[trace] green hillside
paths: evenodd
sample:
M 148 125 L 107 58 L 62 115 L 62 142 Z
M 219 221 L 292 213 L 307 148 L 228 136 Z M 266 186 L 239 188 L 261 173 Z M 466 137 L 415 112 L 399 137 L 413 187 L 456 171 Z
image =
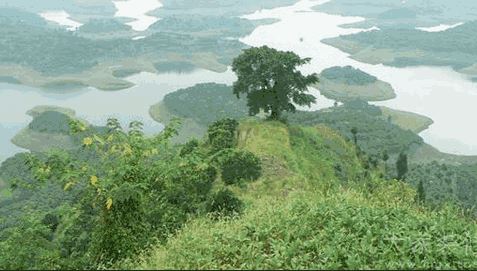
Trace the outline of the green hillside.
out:
M 246 50 L 231 63 L 238 80 L 231 85 L 201 84 L 166 95 L 162 101 L 150 108 L 150 116 L 166 125 L 159 134 L 147 134 L 143 122 L 133 121 L 124 128 L 118 119 L 111 118 L 102 126 L 94 126 L 76 117 L 74 110 L 41 105 L 27 112 L 33 119 L 12 141 L 29 150 L 6 159 L 0 166 L 0 268 L 12 270 L 149 269 L 471 269 L 477 267 L 476 183 L 477 161 L 474 157 L 453 156 L 440 153 L 425 143 L 418 133 L 430 125 L 432 120 L 418 115 L 375 106 L 355 96 L 344 99 L 343 104 L 315 111 L 299 111 L 296 106 L 311 106 L 317 99 L 307 91 L 320 80 L 317 74 L 303 75 L 297 67 L 310 63 L 311 59 L 263 46 Z M 351 67 L 328 69 L 323 76 L 343 84 L 367 86 L 378 80 Z M 116 70 L 117 77 L 137 72 L 134 68 Z M 188 69 L 191 65 L 180 61 L 172 68 Z M 198 19 L 204 27 L 216 21 Z M 180 27 L 185 21 L 178 20 L 171 28 Z M 240 20 L 230 23 L 239 27 Z
M 238 123 L 232 120 L 214 121 L 201 141 L 190 141 L 182 145 L 171 145 L 166 142 L 174 133 L 174 120 L 163 133 L 152 137 L 142 135 L 139 123 L 132 123 L 130 132 L 125 134 L 113 119 L 108 122 L 109 131 L 99 135 L 92 127 L 83 127 L 80 148 L 68 151 L 18 155 L 6 161 L 0 169 L 1 177 L 15 188 L 7 199 L 0 200 L 0 211 L 3 215 L 0 233 L 0 265 L 15 269 L 87 268 L 176 269 L 312 269 L 471 268 L 477 265 L 477 227 L 472 219 L 449 202 L 440 204 L 434 211 L 418 202 L 415 189 L 406 183 L 384 178 L 384 161 L 369 164 L 368 156 L 338 132 L 322 124 L 305 126 L 247 118 Z M 227 170 L 227 164 L 243 169 L 236 172 Z M 19 243 L 21 250 L 13 250 Z
M 312 127 L 288 126 L 279 123 L 246 121 L 239 126 L 239 147 L 251 151 L 260 157 L 264 166 L 264 175 L 259 180 L 244 187 L 235 187 L 234 189 L 247 206 L 242 216 L 218 221 L 203 217 L 192 220 L 174 237 L 165 244 L 158 247 L 138 265 L 130 263 L 124 266 L 145 269 L 313 269 L 468 268 L 476 265 L 476 225 L 457 214 L 450 206 L 437 211 L 429 211 L 414 202 L 416 192 L 409 186 L 401 182 L 381 180 L 374 176 L 380 169 L 373 169 L 371 174 L 366 175 L 353 146 L 332 130 L 324 126 Z

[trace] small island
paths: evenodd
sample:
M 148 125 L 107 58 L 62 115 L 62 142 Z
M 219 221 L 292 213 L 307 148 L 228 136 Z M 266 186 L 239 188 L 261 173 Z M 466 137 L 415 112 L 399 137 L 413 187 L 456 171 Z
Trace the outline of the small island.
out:
M 167 125 L 172 118 L 182 118 L 182 125 L 178 135 L 181 135 L 173 140 L 179 142 L 184 142 L 193 137 L 200 138 L 205 134 L 208 125 L 222 118 L 233 118 L 240 119 L 248 115 L 248 109 L 245 99 L 239 99 L 232 93 L 232 87 L 222 84 L 209 83 L 199 84 L 192 87 L 176 91 L 165 96 L 162 102 L 152 106 L 149 111 L 152 118 L 157 121 Z
M 52 106 L 37 106 L 26 113 L 34 119 L 29 124 L 29 125 L 16 134 L 12 141 L 12 143 L 19 147 L 35 152 L 42 152 L 57 148 L 69 150 L 77 148 L 81 138 L 81 134 L 72 134 L 69 122 L 72 120 L 79 120 L 87 126 L 91 125 L 84 120 L 81 120 L 76 117 L 75 111 L 67 108 Z
M 477 22 L 468 22 L 446 31 L 436 32 L 427 32 L 415 29 L 385 29 L 378 31 L 369 31 L 327 39 L 321 41 L 326 44 L 337 48 L 344 52 L 350 54 L 352 59 L 362 62 L 373 64 L 382 64 L 395 67 L 406 67 L 427 65 L 428 66 L 449 66 L 459 73 L 466 74 L 473 76 L 477 76 L 477 65 L 476 44 Z
M 374 76 L 368 74 L 358 69 L 356 69 L 350 66 L 344 67 L 334 67 L 323 70 L 320 76 L 320 82 L 315 86 L 320 90 L 321 94 L 330 99 L 342 102 L 352 101 L 358 99 L 365 101 L 382 101 L 392 99 L 396 97 L 394 90 L 390 84 L 379 80 Z

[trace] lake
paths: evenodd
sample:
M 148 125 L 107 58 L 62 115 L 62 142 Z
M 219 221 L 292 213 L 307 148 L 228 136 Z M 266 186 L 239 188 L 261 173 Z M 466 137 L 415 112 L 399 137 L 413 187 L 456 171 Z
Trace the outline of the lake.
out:
M 321 43 L 323 39 L 365 31 L 372 31 L 376 28 L 366 30 L 360 29 L 346 29 L 338 26 L 361 21 L 365 18 L 336 16 L 314 11 L 310 8 L 329 1 L 325 0 L 314 1 L 303 0 L 292 6 L 260 11 L 243 17 L 250 19 L 264 19 L 269 18 L 280 19 L 278 23 L 258 27 L 250 36 L 240 39 L 245 43 L 252 46 L 268 45 L 277 49 L 294 51 L 303 57 L 312 57 L 312 62 L 303 70 L 307 72 L 319 72 L 327 67 L 351 65 L 375 76 L 382 80 L 390 83 L 394 88 L 397 95 L 395 99 L 374 104 L 383 105 L 396 109 L 418 113 L 432 118 L 435 123 L 427 130 L 420 134 L 426 142 L 445 152 L 466 155 L 477 155 L 477 125 L 473 125 L 474 118 L 477 114 L 477 84 L 466 77 L 446 67 L 425 67 L 397 68 L 380 65 L 372 65 L 359 62 L 349 58 L 349 55 L 331 46 Z
M 395 68 L 380 65 L 372 65 L 358 62 L 349 58 L 349 55 L 322 43 L 322 39 L 363 31 L 363 29 L 341 29 L 339 25 L 363 20 L 363 18 L 338 16 L 312 11 L 310 7 L 327 1 L 317 1 L 303 0 L 292 6 L 260 11 L 244 17 L 251 19 L 274 18 L 281 20 L 277 23 L 258 27 L 251 35 L 240 39 L 245 43 L 252 46 L 268 45 L 281 50 L 292 50 L 304 57 L 313 57 L 311 63 L 302 69 L 305 73 L 318 72 L 328 67 L 350 65 L 363 70 L 391 84 L 395 89 L 398 98 L 388 101 L 375 103 L 397 109 L 419 113 L 432 118 L 436 123 L 421 134 L 426 142 L 443 151 L 456 154 L 477 154 L 477 126 L 473 125 L 473 116 L 477 115 L 477 85 L 449 68 L 437 67 Z M 165 95 L 178 89 L 192 86 L 198 83 L 213 82 L 230 84 L 235 80 L 235 76 L 231 70 L 221 73 L 198 69 L 188 73 L 167 73 L 159 74 L 143 73 L 126 78 L 137 85 L 129 89 L 107 92 L 91 88 L 65 93 L 60 93 L 18 85 L 0 84 L 0 161 L 21 150 L 10 143 L 10 139 L 32 120 L 25 112 L 38 105 L 53 105 L 70 108 L 76 111 L 78 116 L 98 125 L 104 125 L 108 117 L 116 117 L 124 124 L 132 120 L 139 120 L 145 123 L 146 132 L 158 132 L 164 127 L 153 121 L 148 112 L 151 105 L 161 101 Z M 332 106 L 333 102 L 320 95 L 319 91 L 313 89 L 312 93 L 318 97 L 318 103 L 311 110 Z
M 14 147 L 10 140 L 13 136 L 31 121 L 31 116 L 25 115 L 27 111 L 38 105 L 52 105 L 70 108 L 76 111 L 77 115 L 96 125 L 104 125 L 109 117 L 118 118 L 124 126 L 132 120 L 139 120 L 144 122 L 146 132 L 150 133 L 159 131 L 164 127 L 152 119 L 149 114 L 149 107 L 162 100 L 165 95 L 179 89 L 193 86 L 199 83 L 213 82 L 231 84 L 235 79 L 234 73 L 230 70 L 224 73 L 220 73 L 199 69 L 188 73 L 164 73 L 160 74 L 142 73 L 126 78 L 137 85 L 129 89 L 118 91 L 101 91 L 93 88 L 89 88 L 68 93 L 61 93 L 18 85 L 6 84 L 0 84 L 0 162 L 22 149 Z

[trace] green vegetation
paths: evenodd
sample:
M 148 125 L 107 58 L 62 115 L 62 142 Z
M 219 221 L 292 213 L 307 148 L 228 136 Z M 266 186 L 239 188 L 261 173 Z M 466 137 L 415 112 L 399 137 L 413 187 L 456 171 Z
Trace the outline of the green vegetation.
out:
M 384 118 L 389 119 L 392 123 L 397 125 L 403 129 L 412 131 L 417 134 L 425 130 L 434 123 L 432 119 L 415 113 L 396 110 L 381 106 L 380 108 L 382 112 Z
M 426 146 L 414 131 L 421 128 L 401 112 L 387 111 L 361 100 L 348 100 L 343 105 L 312 112 L 296 111 L 294 104 L 311 105 L 315 97 L 305 93 L 308 86 L 318 81 L 317 75 L 303 76 L 296 67 L 309 62 L 293 53 L 262 47 L 247 50 L 232 63 L 239 80 L 232 87 L 214 84 L 202 84 L 167 95 L 164 102 L 151 108 L 151 115 L 168 124 L 160 134 L 146 136 L 141 122 L 132 121 L 126 131 L 116 119 L 109 119 L 105 127 L 96 127 L 77 119 L 73 111 L 54 107 L 37 107 L 28 112 L 34 118 L 26 129 L 32 135 L 50 135 L 68 138 L 72 147 L 43 148 L 49 144 L 42 139 L 41 148 L 9 158 L 0 167 L 0 262 L 0 267 L 8 269 L 342 269 L 470 269 L 477 266 L 477 227 L 474 216 L 476 181 L 477 165 L 461 165 L 450 167 L 436 163 L 416 166 L 409 157 Z M 194 126 L 185 137 L 198 137 L 177 145 L 170 141 L 180 132 L 177 116 L 184 118 L 184 123 Z M 361 74 L 343 81 L 366 85 L 372 79 L 356 71 L 345 68 L 345 73 Z M 246 114 L 256 115 L 261 110 L 272 114 L 266 121 L 253 117 L 245 118 Z M 137 70 L 119 68 L 118 77 Z M 246 93 L 248 103 L 236 99 Z M 185 63 L 175 59 L 180 66 Z
M 143 71 L 152 72 L 190 71 L 197 67 L 224 73 L 234 57 L 238 55 L 246 46 L 237 39 L 251 33 L 258 25 L 270 22 L 270 20 L 250 21 L 237 17 L 265 6 L 272 7 L 292 3 L 292 0 L 270 1 L 258 4 L 254 2 L 242 3 L 230 2 L 217 4 L 201 3 L 212 8 L 210 13 L 200 9 L 190 8 L 197 3 L 168 1 L 160 10 L 166 13 L 159 15 L 161 19 L 147 30 L 144 39 L 132 40 L 135 34 L 122 20 L 113 19 L 114 7 L 110 1 L 78 1 L 74 3 L 52 0 L 44 1 L 40 4 L 32 4 L 21 0 L 0 4 L 0 22 L 2 26 L 0 30 L 0 63 L 0 77 L 12 82 L 38 87 L 50 88 L 51 86 L 66 85 L 64 89 L 69 89 L 70 84 L 77 86 L 91 86 L 103 90 L 116 90 L 130 88 L 134 84 L 120 79 L 126 76 Z M 72 18 L 85 23 L 74 33 L 48 23 L 36 14 L 44 11 L 47 7 L 52 10 L 56 10 L 60 7 L 71 14 Z M 225 9 L 232 10 L 234 14 L 224 13 Z
M 182 143 L 193 137 L 200 138 L 205 135 L 208 125 L 222 118 L 229 118 L 240 119 L 248 115 L 248 111 L 245 100 L 237 98 L 232 92 L 232 88 L 226 85 L 210 83 L 200 84 L 189 88 L 182 89 L 166 95 L 162 102 L 151 107 L 150 112 L 152 118 L 161 123 L 167 123 L 175 117 L 181 118 L 183 123 L 178 136 L 174 140 Z
M 379 107 L 368 104 L 362 101 L 354 101 L 341 106 L 313 112 L 299 112 L 288 116 L 289 122 L 304 125 L 309 125 L 324 124 L 338 131 L 351 141 L 353 137 L 351 129 L 358 128 L 357 137 L 358 145 L 362 150 L 371 155 L 380 156 L 382 152 L 386 151 L 389 155 L 398 155 L 402 150 L 407 150 L 413 146 L 422 144 L 423 140 L 416 134 L 408 130 L 404 130 L 383 117 L 382 112 Z
M 290 127 L 274 122 L 265 123 L 243 122 L 240 128 L 238 145 L 255 153 L 263 160 L 267 157 L 276 157 L 274 163 L 264 166 L 265 175 L 258 181 L 238 191 L 246 203 L 243 215 L 232 220 L 214 220 L 199 218 L 190 222 L 174 237 L 165 244 L 157 247 L 151 256 L 145 256 L 138 267 L 146 269 L 325 269 L 462 268 L 475 266 L 474 245 L 475 224 L 466 221 L 451 208 L 445 208 L 438 212 L 428 211 L 413 203 L 416 192 L 406 185 L 397 181 L 385 182 L 371 179 L 342 186 L 338 180 L 333 164 L 339 163 L 355 174 L 359 172 L 360 164 L 352 146 L 326 127 L 316 128 Z M 281 165 L 281 173 L 276 173 L 275 165 Z M 295 143 L 304 142 L 308 151 Z M 130 262 L 127 266 L 139 268 Z M 350 179 L 357 178 L 351 174 Z
M 0 7 L 12 8 L 19 10 L 26 11 L 30 13 L 36 14 L 50 10 L 63 10 L 70 14 L 73 20 L 81 22 L 86 22 L 91 19 L 109 17 L 113 17 L 116 11 L 114 4 L 108 0 L 78 0 L 74 1 L 52 0 L 44 0 L 40 2 L 34 2 L 27 0 L 5 0 L 0 3 Z M 54 27 L 58 27 L 56 23 Z M 42 20 L 43 24 L 46 21 Z
M 229 37 L 238 38 L 252 32 L 259 24 L 259 23 L 235 17 L 223 16 L 217 16 L 197 14 L 189 14 L 185 15 L 172 15 L 161 20 L 152 25 L 149 30 L 156 32 L 165 32 L 189 34 L 195 36 L 216 36 L 222 39 Z
M 211 125 L 209 127 L 207 131 L 207 138 L 208 142 L 212 148 L 216 152 L 231 148 L 237 144 L 236 139 L 236 130 L 239 124 L 236 120 L 228 118 L 215 122 Z
M 305 76 L 297 70 L 299 66 L 309 63 L 310 58 L 301 58 L 296 54 L 292 52 L 282 52 L 265 46 L 257 48 L 251 48 L 246 50 L 232 62 L 232 69 L 236 74 L 238 79 L 233 86 L 233 93 L 239 98 L 241 94 L 246 96 L 250 115 L 257 115 L 261 110 L 270 115 L 269 117 L 274 120 L 280 120 L 283 111 L 290 112 L 296 112 L 295 105 L 308 106 L 315 102 L 315 96 L 306 93 L 310 85 L 318 83 L 318 78 L 316 74 Z
M 231 40 L 225 40 L 218 42 L 216 36 L 208 37 L 198 37 L 187 34 L 161 32 L 153 34 L 144 39 L 135 41 L 128 39 L 118 38 L 103 40 L 91 40 L 66 31 L 16 24 L 3 24 L 0 33 L 0 44 L 4 44 L 3 49 L 0 53 L 0 60 L 3 64 L 0 70 L 0 75 L 12 77 L 24 84 L 49 87 L 49 85 L 67 82 L 85 85 L 91 85 L 103 89 L 118 89 L 130 87 L 131 83 L 126 83 L 112 76 L 112 72 L 109 63 L 121 64 L 128 69 L 150 71 L 155 72 L 154 65 L 168 60 L 179 61 L 185 61 L 192 65 L 217 70 L 224 71 L 227 64 L 231 63 L 231 56 L 238 55 L 244 45 L 237 41 Z M 208 55 L 211 60 L 205 61 L 203 55 Z M 43 37 L 39 42 L 38 36 Z
M 320 75 L 324 78 L 340 83 L 350 85 L 368 85 L 376 82 L 379 80 L 374 76 L 370 75 L 358 69 L 356 69 L 351 66 L 346 66 L 344 67 L 333 67 L 323 70 Z
M 115 120 L 108 121 L 108 132 L 101 134 L 79 122 L 72 122 L 71 131 L 84 133 L 80 149 L 42 154 L 20 154 L 2 164 L 0 171 L 13 189 L 12 200 L 0 200 L 0 212 L 10 214 L 3 217 L 0 239 L 2 251 L 0 264 L 9 268 L 145 268 L 149 269 L 178 268 L 200 269 L 207 268 L 299 268 L 470 268 L 475 265 L 475 225 L 444 201 L 435 212 L 413 201 L 418 193 L 404 182 L 384 181 L 382 163 L 366 167 L 366 158 L 356 146 L 333 130 L 321 124 L 307 127 L 272 121 L 243 120 L 239 124 L 229 118 L 210 125 L 208 137 L 201 141 L 193 140 L 184 145 L 171 145 L 168 141 L 176 132 L 174 121 L 162 134 L 145 138 L 138 122 L 132 122 L 128 133 L 124 132 Z M 361 127 L 356 130 L 358 144 L 362 143 Z M 16 244 L 22 244 L 20 251 L 10 249 Z M 432 195 L 424 184 L 426 198 Z M 218 134 L 228 139 L 216 141 Z M 242 166 L 248 170 L 235 170 Z M 412 179 L 412 169 L 407 178 Z
M 351 16 L 356 16 L 365 17 L 365 21 L 346 26 L 353 27 L 357 27 L 368 28 L 373 26 L 377 26 L 382 29 L 387 28 L 413 29 L 416 27 L 428 27 L 443 24 L 451 24 L 475 20 L 475 13 L 477 9 L 473 0 L 461 0 L 457 6 L 448 0 L 437 0 L 430 2 L 426 0 L 416 0 L 403 2 L 399 0 L 392 0 L 384 2 L 377 0 L 335 0 L 316 7 L 317 10 L 328 13 Z
M 73 110 L 59 107 L 47 106 L 39 106 L 32 109 L 27 112 L 33 119 L 28 126 L 23 129 L 13 137 L 12 142 L 16 145 L 25 149 L 42 152 L 53 149 L 71 149 L 78 148 L 78 144 L 81 140 L 83 134 L 73 134 L 70 126 L 70 122 L 77 119 Z M 99 132 L 104 131 L 103 127 L 90 126 L 86 121 L 81 121 L 86 125 Z
M 181 15 L 200 14 L 208 16 L 223 16 L 234 17 L 254 12 L 261 9 L 268 9 L 283 6 L 291 5 L 295 3 L 295 0 L 263 0 L 259 1 L 251 0 L 246 0 L 240 1 L 240 4 L 234 0 L 213 1 L 205 0 L 190 1 L 184 0 L 163 0 L 161 3 L 165 6 L 151 13 L 159 17 L 163 18 L 167 16 L 180 14 Z
M 391 153 L 398 154 L 401 149 L 407 149 L 411 144 L 422 142 L 416 134 L 424 129 L 433 122 L 428 118 L 411 113 L 398 111 L 383 107 L 378 107 L 355 101 L 346 103 L 341 107 L 325 109 L 315 112 L 308 112 L 300 111 L 295 114 L 287 115 L 289 122 L 304 125 L 326 124 L 341 132 L 345 136 L 352 139 L 351 131 L 352 127 L 360 127 L 360 146 L 371 153 L 381 151 L 385 149 Z M 243 99 L 238 100 L 232 93 L 232 88 L 227 86 L 209 83 L 210 84 L 200 84 L 193 87 L 176 91 L 165 96 L 163 102 L 152 107 L 150 111 L 154 119 L 165 124 L 174 117 L 182 118 L 188 127 L 182 127 L 181 132 L 186 133 L 187 137 L 182 137 L 181 142 L 185 142 L 188 138 L 195 137 L 199 138 L 205 135 L 207 125 L 221 118 L 231 118 L 240 119 L 247 116 L 247 105 Z M 201 106 L 207 103 L 207 107 Z
M 222 154 L 220 158 L 220 165 L 221 175 L 224 182 L 229 185 L 241 183 L 239 182 L 243 181 L 252 181 L 256 180 L 260 177 L 261 173 L 261 163 L 259 159 L 252 153 L 247 151 L 239 150 L 241 151 L 234 150 L 232 151 L 228 151 Z
M 71 131 L 82 133 L 81 148 L 72 150 L 33 154 L 20 154 L 2 164 L 2 178 L 8 179 L 13 192 L 13 199 L 0 201 L 0 213 L 11 212 L 0 228 L 0 246 L 3 250 L 0 259 L 0 266 L 8 268 L 33 269 L 44 268 L 67 269 L 108 267 L 120 260 L 131 258 L 151 245 L 164 241 L 189 219 L 198 215 L 205 216 L 209 211 L 220 216 L 222 211 L 229 213 L 238 209 L 241 204 L 229 191 L 224 194 L 224 182 L 217 174 L 222 162 L 213 160 L 219 154 L 205 141 L 189 152 L 180 152 L 178 146 L 170 145 L 168 141 L 176 132 L 174 122 L 160 134 L 152 137 L 144 137 L 142 130 L 142 123 L 132 122 L 127 133 L 119 125 L 117 120 L 111 119 L 108 123 L 108 131 L 102 134 L 78 121 L 71 122 Z M 20 252 L 11 248 L 26 231 L 27 235 Z M 250 180 L 250 176 L 239 173 L 234 178 Z M 247 154 L 247 158 L 257 161 L 253 154 Z M 15 255 L 25 255 L 20 262 Z M 236 146 L 229 146 L 233 154 Z
M 474 52 L 477 50 L 475 37 L 477 36 L 477 22 L 469 22 L 457 27 L 441 32 L 425 32 L 413 29 L 384 29 L 380 31 L 371 31 L 324 40 L 324 42 L 350 54 L 356 60 L 374 64 L 382 63 L 387 65 L 399 67 L 426 65 L 451 66 L 457 71 L 460 71 L 470 67 L 477 63 L 477 57 Z
M 401 152 L 398 157 L 396 164 L 397 172 L 397 179 L 400 180 L 405 180 L 406 176 L 406 175 L 408 172 L 408 161 L 407 154 L 406 154 L 403 152 Z
M 475 232 L 475 227 L 463 221 L 449 211 L 438 214 L 423 214 L 410 208 L 399 206 L 378 206 L 384 204 L 383 199 L 364 199 L 364 195 L 344 191 L 332 197 L 323 198 L 306 195 L 294 195 L 285 200 L 268 203 L 262 203 L 240 220 L 215 223 L 205 220 L 200 220 L 191 224 L 165 246 L 158 249 L 152 259 L 142 266 L 146 269 L 293 269 L 369 269 L 472 268 L 476 263 L 472 250 L 475 240 L 468 240 Z M 411 200 L 403 196 L 401 200 Z
M 325 125 L 333 128 L 352 143 L 356 135 L 356 144 L 369 158 L 369 163 L 381 162 L 386 170 L 386 175 L 392 178 L 397 177 L 396 164 L 397 158 L 402 151 L 407 151 L 410 170 L 418 164 L 427 164 L 433 161 L 449 165 L 471 165 L 477 162 L 476 157 L 465 157 L 441 153 L 423 142 L 417 134 L 430 125 L 433 121 L 428 118 L 411 113 L 398 111 L 383 107 L 372 106 L 363 101 L 348 102 L 341 106 L 313 112 L 295 112 L 297 113 L 284 115 L 291 124 L 312 126 L 319 125 Z M 224 86 L 222 90 L 210 91 L 211 87 L 219 85 L 200 85 L 170 94 L 161 107 L 174 104 L 175 116 L 192 118 L 200 115 L 196 120 L 211 118 L 209 122 L 215 118 L 226 117 L 242 118 L 246 116 L 247 109 L 245 104 L 238 105 L 243 100 L 238 100 L 231 94 L 232 88 Z M 205 127 L 199 131 L 187 130 L 191 137 L 199 138 L 207 133 Z M 233 105 L 238 107 L 223 114 L 217 114 L 218 109 L 227 109 Z M 405 180 L 417 188 L 419 182 L 414 181 L 413 177 L 409 177 Z M 462 206 L 473 206 L 473 202 L 463 205 L 460 199 L 455 201 Z M 201 106 L 202 102 L 206 102 L 210 105 L 206 108 Z M 340 165 L 336 165 L 336 171 L 342 170 Z M 455 179 L 457 187 L 462 183 Z M 432 200 L 425 203 L 433 206 Z M 275 159 L 271 159 L 272 163 L 277 163 Z M 409 172 L 408 176 L 416 176 Z M 427 180 L 423 184 L 427 188 Z M 357 134 L 353 135 L 354 127 Z M 421 179 L 426 179 L 424 174 Z
M 123 31 L 130 31 L 131 27 L 128 26 L 117 20 L 113 19 L 91 19 L 86 23 L 81 26 L 78 30 L 80 34 L 85 33 L 96 34 L 103 33 L 111 33 Z
M 477 215 L 477 211 L 474 209 L 477 204 L 476 196 L 477 192 L 477 165 L 448 165 L 436 162 L 424 164 L 417 164 L 411 167 L 407 179 L 408 182 L 418 187 L 422 184 L 422 188 L 425 193 L 423 201 L 427 204 L 436 208 L 440 207 L 447 202 L 453 202 L 459 205 L 473 215 Z
M 29 25 L 32 26 L 46 26 L 46 21 L 38 15 L 23 11 L 23 10 L 13 8 L 9 7 L 0 7 L 0 24 L 9 24 L 21 22 L 23 24 Z
M 76 30 L 75 33 L 80 36 L 86 38 L 93 40 L 103 40 L 123 38 L 128 39 L 132 39 L 136 34 L 131 27 L 127 25 L 122 21 L 115 18 L 91 18 Z
M 384 82 L 377 79 L 377 78 L 351 66 L 344 67 L 334 67 L 326 69 L 320 74 L 320 82 L 316 86 L 325 97 L 339 101 L 351 101 L 357 99 L 368 101 L 381 101 L 395 98 L 395 94 L 393 89 L 390 84 Z
M 191 119 L 198 123 L 206 126 L 219 119 L 228 117 L 233 118 L 240 118 L 247 115 L 247 111 L 246 102 L 238 99 L 233 95 L 231 87 L 222 84 L 208 83 L 203 84 L 199 84 L 189 88 L 179 90 L 166 95 L 161 103 L 167 108 L 169 112 L 177 117 Z M 151 115 L 156 119 L 161 119 L 155 114 Z

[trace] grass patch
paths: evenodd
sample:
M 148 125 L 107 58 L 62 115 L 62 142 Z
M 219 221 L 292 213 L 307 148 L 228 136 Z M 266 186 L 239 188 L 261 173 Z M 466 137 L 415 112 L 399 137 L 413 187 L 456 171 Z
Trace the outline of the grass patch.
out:
M 432 119 L 415 113 L 396 110 L 382 106 L 380 108 L 385 119 L 389 119 L 392 123 L 397 125 L 403 129 L 412 131 L 417 134 L 425 130 L 434 123 Z

